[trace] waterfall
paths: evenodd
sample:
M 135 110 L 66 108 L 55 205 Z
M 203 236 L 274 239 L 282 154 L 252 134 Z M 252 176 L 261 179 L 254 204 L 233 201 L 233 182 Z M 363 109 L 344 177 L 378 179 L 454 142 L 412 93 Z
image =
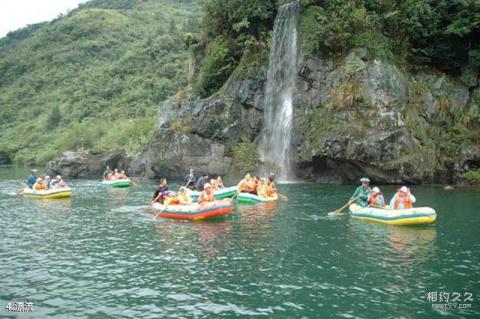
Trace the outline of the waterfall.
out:
M 280 181 L 287 181 L 292 177 L 290 165 L 290 150 L 293 112 L 292 99 L 295 90 L 295 86 L 297 70 L 297 23 L 299 8 L 299 4 L 297 0 L 280 7 L 274 23 L 271 48 L 270 52 L 264 103 L 264 126 L 262 138 L 259 150 L 261 160 L 275 165 L 279 171 L 278 176 Z

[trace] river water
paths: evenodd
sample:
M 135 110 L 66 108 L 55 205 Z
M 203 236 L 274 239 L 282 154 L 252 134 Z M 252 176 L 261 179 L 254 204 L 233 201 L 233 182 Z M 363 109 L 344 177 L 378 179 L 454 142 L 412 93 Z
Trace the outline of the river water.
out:
M 480 318 L 480 294 L 479 189 L 459 189 L 445 192 L 441 187 L 413 187 L 419 206 L 433 206 L 439 214 L 437 222 L 429 226 L 411 227 L 389 226 L 350 219 L 347 215 L 334 218 L 325 217 L 328 212 L 343 205 L 355 186 L 330 186 L 310 184 L 279 185 L 280 189 L 290 200 L 262 206 L 239 206 L 232 217 L 214 222 L 181 222 L 154 218 L 144 208 L 154 189 L 154 182 L 143 181 L 131 189 L 103 189 L 98 180 L 69 180 L 75 194 L 71 200 L 25 200 L 15 196 L 19 180 L 24 178 L 24 170 L 2 168 L 0 172 L 0 206 L 2 217 L 0 231 L 0 318 L 16 318 L 15 314 L 4 309 L 8 302 L 33 302 L 33 312 L 20 314 L 18 318 L 238 318 L 257 316 L 275 318 Z M 462 297 L 446 310 L 431 304 L 446 304 L 427 300 L 428 293 L 437 293 L 437 299 L 449 292 L 449 299 Z M 394 189 L 388 186 L 384 191 L 389 195 Z

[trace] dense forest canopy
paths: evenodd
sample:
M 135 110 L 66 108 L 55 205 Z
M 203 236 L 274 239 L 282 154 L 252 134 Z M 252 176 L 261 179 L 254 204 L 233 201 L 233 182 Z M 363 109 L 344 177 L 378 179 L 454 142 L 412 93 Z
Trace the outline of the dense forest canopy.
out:
M 480 0 L 348 0 L 300 0 L 302 11 L 299 29 L 302 47 L 306 53 L 330 56 L 343 56 L 351 49 L 359 47 L 367 48 L 372 56 L 388 60 L 394 60 L 410 67 L 430 66 L 455 75 L 467 68 L 479 73 L 480 67 Z M 205 0 L 203 6 L 205 13 L 202 25 L 207 54 L 202 69 L 203 75 L 197 91 L 205 96 L 217 91 L 238 64 L 246 49 L 259 42 L 267 42 L 272 28 L 277 6 L 288 1 L 232 0 L 228 1 L 216 0 Z
M 0 159 L 22 163 L 45 162 L 64 150 L 81 148 L 101 151 L 119 149 L 135 152 L 148 138 L 156 120 L 158 103 L 187 85 L 189 54 L 182 41 L 183 33 L 198 33 L 200 20 L 198 2 L 191 0 L 93 0 L 82 5 L 65 16 L 61 16 L 53 21 L 29 26 L 10 33 L 0 41 Z

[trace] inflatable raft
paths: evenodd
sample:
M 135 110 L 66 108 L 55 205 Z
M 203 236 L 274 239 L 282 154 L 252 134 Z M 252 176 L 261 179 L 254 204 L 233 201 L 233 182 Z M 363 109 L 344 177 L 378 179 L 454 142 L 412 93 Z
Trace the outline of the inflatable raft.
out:
M 22 194 L 24 198 L 37 199 L 51 199 L 66 198 L 71 197 L 72 193 L 72 189 L 68 187 L 65 187 L 61 188 L 56 188 L 47 190 L 43 190 L 39 191 L 28 188 L 25 188 Z
M 266 197 L 260 197 L 256 195 L 248 193 L 239 193 L 237 196 L 237 202 L 241 203 L 250 204 L 257 204 L 262 203 L 275 201 L 278 199 L 278 195 L 276 193 L 274 196 Z
M 437 216 L 434 209 L 427 207 L 417 207 L 409 209 L 404 209 L 398 210 L 386 208 L 386 209 L 370 207 L 362 207 L 356 204 L 352 204 L 349 208 L 350 208 L 351 217 L 363 220 L 393 225 L 404 225 L 425 224 L 434 222 Z
M 233 186 L 229 187 L 223 188 L 213 192 L 215 198 L 219 200 L 227 198 L 232 198 L 237 192 L 237 186 Z M 197 201 L 200 195 L 200 191 L 190 191 L 189 194 L 193 201 Z
M 152 209 L 155 216 L 159 217 L 175 219 L 194 220 L 198 220 L 230 215 L 232 212 L 232 205 L 231 201 L 222 200 L 214 202 L 200 204 L 196 203 L 188 205 L 172 205 L 168 206 L 158 203 L 154 203 Z
M 123 179 L 119 180 L 111 181 L 103 180 L 101 185 L 109 187 L 118 188 L 130 187 L 132 183 L 130 180 L 131 179 Z

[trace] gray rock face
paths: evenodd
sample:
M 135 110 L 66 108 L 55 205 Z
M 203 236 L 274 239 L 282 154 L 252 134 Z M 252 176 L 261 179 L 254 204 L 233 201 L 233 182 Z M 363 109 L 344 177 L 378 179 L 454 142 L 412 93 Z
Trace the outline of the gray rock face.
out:
M 151 178 L 167 177 L 172 178 L 178 178 L 184 175 L 189 168 L 194 167 L 200 173 L 208 173 L 211 175 L 225 175 L 231 163 L 231 159 L 225 155 L 225 146 L 222 144 L 209 139 L 203 138 L 194 134 L 188 134 L 176 132 L 168 129 L 159 129 L 155 134 L 148 146 L 145 155 L 146 161 L 145 165 L 146 173 L 146 177 Z
M 127 168 L 130 161 L 124 153 L 100 154 L 94 154 L 87 152 L 82 152 L 66 151 L 57 159 L 48 163 L 46 169 L 47 174 L 52 175 L 62 174 L 60 175 L 76 178 L 93 177 L 95 176 L 100 177 L 107 164 L 112 169 L 117 168 L 126 170 L 128 174 Z

